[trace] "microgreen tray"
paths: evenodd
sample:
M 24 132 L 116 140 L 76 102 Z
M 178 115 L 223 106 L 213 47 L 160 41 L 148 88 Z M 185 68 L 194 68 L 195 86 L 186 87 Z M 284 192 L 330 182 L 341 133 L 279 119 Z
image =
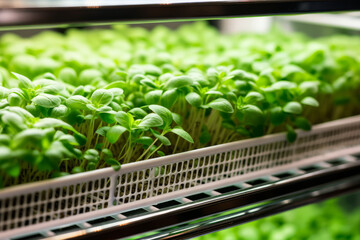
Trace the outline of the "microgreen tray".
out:
M 298 139 L 293 143 L 289 143 L 283 133 L 228 143 L 134 163 L 126 164 L 118 171 L 108 168 L 87 172 L 50 180 L 6 188 L 0 191 L 0 239 L 18 235 L 106 215 L 119 211 L 123 211 L 160 202 L 194 193 L 211 189 L 255 177 L 267 175 L 271 172 L 294 167 L 303 164 L 351 153 L 360 152 L 360 115 L 314 126 L 311 131 L 298 131 Z

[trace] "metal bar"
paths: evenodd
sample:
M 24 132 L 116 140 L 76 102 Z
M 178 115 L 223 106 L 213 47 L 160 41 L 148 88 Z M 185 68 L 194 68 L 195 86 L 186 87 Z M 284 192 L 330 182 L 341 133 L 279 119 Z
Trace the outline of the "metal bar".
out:
M 51 239 L 106 239 L 123 238 L 147 232 L 177 224 L 194 220 L 203 217 L 230 210 L 289 195 L 290 194 L 298 193 L 328 184 L 335 184 L 347 179 L 359 176 L 360 170 L 360 161 L 344 164 L 336 167 L 325 169 L 295 177 L 243 190 L 238 192 L 216 196 L 207 200 L 185 204 L 179 207 L 146 214 L 142 216 L 136 217 L 105 225 L 71 233 L 60 235 Z
M 175 1 L 152 1 L 152 4 L 137 4 L 115 5 L 111 6 L 105 5 L 89 5 L 90 1 L 86 1 L 85 4 L 77 6 L 67 5 L 54 7 L 50 4 L 40 7 L 26 0 L 24 4 L 15 5 L 0 3 L 0 26 L 5 27 L 31 25 L 50 25 L 73 24 L 98 23 L 125 22 L 138 22 L 163 21 L 193 19 L 213 19 L 229 17 L 255 16 L 262 15 L 289 14 L 340 11 L 351 11 L 360 10 L 360 2 L 352 0 L 270 0 L 266 1 L 262 0 L 258 0 L 210 1 L 197 1 L 193 2 Z
M 166 230 L 156 234 L 145 237 L 137 238 L 140 240 L 153 240 L 184 239 L 188 239 L 238 225 L 276 214 L 306 205 L 322 201 L 330 198 L 360 190 L 360 180 L 358 177 L 354 182 L 350 183 L 348 182 L 338 185 L 329 187 L 320 191 L 315 191 L 318 194 L 314 194 L 314 190 L 307 193 L 297 194 L 294 196 L 280 199 L 264 206 L 253 208 L 249 210 L 245 210 L 230 214 L 218 217 L 198 223 L 179 228 Z
M 304 23 L 314 25 L 327 26 L 327 27 L 344 29 L 355 30 L 359 31 L 360 29 L 360 18 L 350 15 L 340 14 L 342 15 L 334 14 L 318 14 L 310 17 L 299 15 L 280 17 L 277 18 L 278 20 L 283 21 L 288 21 L 293 22 Z

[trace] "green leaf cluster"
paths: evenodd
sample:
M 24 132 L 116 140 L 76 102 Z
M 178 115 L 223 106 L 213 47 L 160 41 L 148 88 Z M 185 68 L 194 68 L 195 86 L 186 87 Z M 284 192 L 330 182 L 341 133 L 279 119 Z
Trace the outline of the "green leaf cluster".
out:
M 237 34 L 229 36 L 222 35 L 201 21 L 172 30 L 159 26 L 150 31 L 143 29 L 115 25 L 113 29 L 69 30 L 64 34 L 47 31 L 26 39 L 6 34 L 0 38 L 0 121 L 0 138 L 1 150 L 0 172 L 3 186 L 32 181 L 111 166 L 118 170 L 123 164 L 222 143 L 286 131 L 288 141 L 296 141 L 297 129 L 310 130 L 313 124 L 358 114 L 360 104 L 360 39 L 355 37 L 336 36 L 313 40 L 297 34 L 292 35 L 275 32 L 267 34 Z

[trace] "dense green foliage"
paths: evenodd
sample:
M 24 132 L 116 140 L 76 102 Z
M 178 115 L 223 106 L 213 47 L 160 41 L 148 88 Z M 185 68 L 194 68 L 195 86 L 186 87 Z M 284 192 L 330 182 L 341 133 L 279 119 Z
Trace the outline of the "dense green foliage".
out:
M 337 199 L 332 199 L 320 204 L 311 205 L 266 218 L 228 229 L 199 237 L 193 239 L 200 240 L 346 240 L 360 240 L 360 209 L 348 211 L 342 208 L 338 203 Z
M 161 26 L 149 31 L 141 28 L 117 26 L 113 29 L 81 30 L 71 29 L 64 34 L 47 31 L 27 39 L 11 34 L 4 35 L 0 40 L 0 123 L 0 183 L 5 186 L 86 171 L 108 166 L 119 169 L 122 164 L 211 145 L 287 130 L 288 141 L 296 140 L 295 128 L 310 130 L 312 124 L 348 116 L 359 113 L 360 57 L 360 38 L 342 36 L 311 40 L 299 35 L 287 35 L 277 32 L 265 35 L 251 34 L 241 34 L 230 36 L 221 35 L 214 29 L 200 22 L 192 25 L 185 25 L 174 31 Z

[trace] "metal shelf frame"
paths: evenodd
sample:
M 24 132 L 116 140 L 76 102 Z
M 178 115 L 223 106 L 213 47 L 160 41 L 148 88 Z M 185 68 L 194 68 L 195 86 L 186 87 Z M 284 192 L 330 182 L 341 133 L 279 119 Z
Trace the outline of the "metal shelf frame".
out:
M 276 198 L 269 203 L 254 207 L 249 209 L 241 210 L 220 216 L 198 222 L 185 224 L 177 229 L 171 228 L 167 228 L 151 235 L 137 238 L 143 240 L 179 239 L 188 239 L 202 235 L 232 227 L 283 212 L 287 211 L 310 204 L 316 203 L 331 198 L 354 192 L 360 190 L 360 185 L 355 181 L 360 181 L 360 178 L 355 178 L 351 181 L 344 181 L 343 183 L 332 186 L 323 187 L 322 189 L 309 191 L 301 192 L 282 198 Z
M 353 11 L 360 10 L 360 2 L 351 0 L 239 0 L 197 0 L 193 1 L 179 0 L 173 0 L 165 1 L 161 0 L 143 1 L 111 1 L 107 5 L 101 1 L 76 1 L 70 5 L 68 1 L 52 1 L 37 0 L 33 1 L 29 0 L 17 0 L 15 1 L 0 1 L 0 27 L 30 26 L 31 27 L 43 25 L 48 26 L 58 26 L 64 24 L 68 25 L 121 22 L 145 22 L 168 21 L 175 21 L 193 19 L 215 19 L 229 17 L 237 17 L 267 15 L 308 13 L 342 11 Z
M 141 208 L 125 213 L 114 213 L 110 216 L 86 222 L 80 222 L 71 226 L 61 226 L 57 229 L 50 229 L 44 232 L 42 237 L 25 236 L 25 238 L 11 238 L 15 239 L 42 239 L 46 236 L 50 239 L 128 239 L 126 238 L 151 240 L 160 239 L 187 239 L 247 222 L 333 197 L 360 190 L 360 154 L 356 155 L 348 155 L 340 158 L 330 159 L 279 172 L 273 172 L 269 175 L 254 179 L 250 179 L 219 189 L 215 189 L 174 200 L 177 204 L 167 202 Z

